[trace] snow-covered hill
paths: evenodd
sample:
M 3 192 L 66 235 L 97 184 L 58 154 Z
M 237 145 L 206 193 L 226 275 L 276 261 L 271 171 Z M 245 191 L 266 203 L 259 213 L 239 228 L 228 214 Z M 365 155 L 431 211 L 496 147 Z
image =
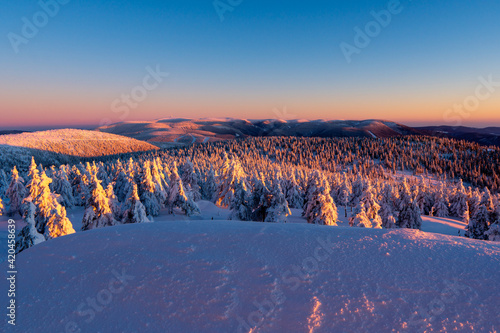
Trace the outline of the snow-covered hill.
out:
M 71 129 L 64 129 L 60 130 L 53 130 L 30 133 L 13 134 L 0 136 L 0 145 L 29 148 L 61 154 L 82 157 L 94 157 L 141 151 L 145 151 L 158 149 L 157 147 L 145 142 L 117 135 L 94 131 Z
M 92 157 L 142 151 L 146 151 L 158 149 L 158 147 L 142 141 L 127 137 L 94 131 L 90 131 L 73 129 L 63 129 L 38 132 L 4 135 L 0 135 L 0 168 L 8 170 L 15 166 L 22 170 L 26 169 L 30 162 L 33 155 L 37 162 L 41 163 L 46 166 L 70 163 L 78 163 L 78 157 Z
M 158 221 L 150 224 L 128 225 L 94 230 L 50 240 L 18 255 L 18 324 L 13 331 L 18 332 L 396 332 L 450 331 L 467 332 L 492 332 L 500 328 L 499 303 L 500 245 L 493 243 L 409 230 L 379 230 L 298 224 L 283 224 L 225 221 Z

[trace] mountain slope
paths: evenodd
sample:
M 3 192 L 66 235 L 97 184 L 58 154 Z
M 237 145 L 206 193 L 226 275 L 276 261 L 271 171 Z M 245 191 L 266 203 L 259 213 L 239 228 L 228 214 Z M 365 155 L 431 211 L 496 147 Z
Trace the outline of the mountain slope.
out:
M 437 136 L 442 136 L 456 139 L 461 140 L 465 140 L 474 142 L 478 143 L 482 145 L 488 146 L 492 145 L 500 147 L 500 127 L 490 127 L 481 129 L 477 128 L 468 127 L 460 126 L 430 126 L 426 127 L 420 127 L 416 129 L 423 131 L 428 131 Z
M 499 287 L 497 280 L 500 270 L 500 248 L 498 244 L 409 230 L 381 230 L 290 224 L 269 224 L 226 221 L 178 221 L 122 226 L 93 230 L 48 241 L 26 251 L 17 256 L 18 276 L 18 323 L 13 332 L 63 332 L 68 328 L 85 332 L 281 332 L 385 332 L 393 330 L 402 332 L 429 331 L 490 331 L 500 326 L 500 319 L 497 315 Z
M 55 153 L 81 157 L 94 157 L 141 151 L 155 150 L 159 148 L 148 143 L 125 137 L 94 131 L 71 129 L 61 129 L 38 132 L 6 135 L 0 136 L 0 145 L 4 145 L 29 148 L 53 152 Z
M 397 123 L 379 120 L 354 121 L 294 120 L 287 121 L 281 120 L 252 120 L 225 118 L 223 119 L 165 119 L 149 122 L 124 122 L 98 128 L 99 131 L 127 136 L 154 143 L 189 144 L 196 142 L 202 142 L 238 138 L 252 136 L 286 136 L 309 137 L 372 137 L 383 138 L 404 135 L 423 134 L 419 131 Z

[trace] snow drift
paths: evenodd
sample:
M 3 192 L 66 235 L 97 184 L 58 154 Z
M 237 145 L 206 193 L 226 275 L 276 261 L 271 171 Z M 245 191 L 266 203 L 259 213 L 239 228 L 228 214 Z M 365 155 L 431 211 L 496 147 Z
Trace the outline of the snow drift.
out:
M 379 230 L 295 224 L 248 223 L 229 221 L 177 221 L 129 225 L 98 229 L 54 239 L 27 250 L 18 256 L 18 324 L 14 330 L 18 332 L 310 332 L 464 331 L 491 331 L 500 326 L 500 319 L 497 314 L 499 302 L 500 244 L 410 230 Z

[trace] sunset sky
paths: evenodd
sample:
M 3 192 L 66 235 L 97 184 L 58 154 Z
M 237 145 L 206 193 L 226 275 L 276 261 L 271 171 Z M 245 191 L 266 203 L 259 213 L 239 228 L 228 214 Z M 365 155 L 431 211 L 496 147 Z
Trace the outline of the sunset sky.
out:
M 52 15 L 40 14 L 43 6 L 36 0 L 5 0 L 0 11 L 1 44 L 0 59 L 0 128 L 71 127 L 97 126 L 101 123 L 175 117 L 200 117 L 342 119 L 387 119 L 411 125 L 430 124 L 483 126 L 500 126 L 500 2 L 496 0 L 470 1 L 401 1 L 399 5 L 386 1 L 278 1 L 246 0 L 235 6 L 239 1 L 219 0 L 219 13 L 212 0 L 196 1 L 68 1 L 55 12 L 52 0 L 42 0 Z M 152 88 L 143 99 L 130 108 L 120 100 L 123 95 L 141 91 L 148 68 L 170 73 L 159 82 L 146 80 Z M 342 50 L 341 42 L 355 46 L 355 27 L 365 30 L 366 25 L 374 27 L 370 43 L 353 54 L 349 64 Z M 394 10 L 389 24 L 375 24 L 371 11 L 379 12 L 389 7 Z M 36 33 L 25 27 L 37 20 L 40 26 Z M 452 107 L 465 104 L 461 113 Z M 484 86 L 488 80 L 499 83 Z

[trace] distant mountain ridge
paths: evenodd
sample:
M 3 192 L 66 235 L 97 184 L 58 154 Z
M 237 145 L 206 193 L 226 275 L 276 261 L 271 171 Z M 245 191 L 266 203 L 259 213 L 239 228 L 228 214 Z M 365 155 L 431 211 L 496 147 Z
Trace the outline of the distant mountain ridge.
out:
M 384 138 L 405 135 L 421 135 L 426 133 L 419 130 L 394 122 L 382 120 L 368 120 L 360 121 L 338 120 L 282 120 L 276 119 L 254 120 L 225 118 L 219 119 L 195 119 L 173 118 L 153 121 L 135 122 L 123 122 L 101 127 L 96 130 L 126 136 L 161 145 L 187 144 L 246 137 L 265 136 L 329 137 L 363 137 Z
M 448 137 L 460 140 L 472 141 L 486 146 L 500 146 L 500 127 L 489 127 L 480 129 L 471 127 L 459 126 L 429 126 L 425 127 L 418 127 L 415 129 L 426 132 L 432 132 L 432 135 L 439 136 Z

